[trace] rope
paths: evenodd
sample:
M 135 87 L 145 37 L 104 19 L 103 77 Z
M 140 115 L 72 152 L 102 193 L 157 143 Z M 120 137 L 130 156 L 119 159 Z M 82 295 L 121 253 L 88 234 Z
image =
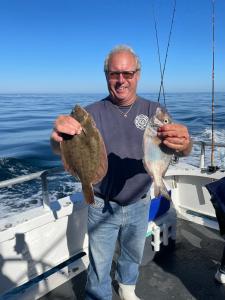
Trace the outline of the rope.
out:
M 172 17 L 171 23 L 168 40 L 166 52 L 163 69 L 162 71 L 162 67 L 160 53 L 159 45 L 158 36 L 157 24 L 154 11 L 154 5 L 153 8 L 153 14 L 154 18 L 155 30 L 157 45 L 157 49 L 159 62 L 160 68 L 161 79 L 159 91 L 158 98 L 158 102 L 159 102 L 161 95 L 161 91 L 163 92 L 164 104 L 166 107 L 166 102 L 164 88 L 163 80 L 164 80 L 165 69 L 167 60 L 171 37 L 173 26 L 176 9 L 176 0 L 174 0 L 173 12 Z

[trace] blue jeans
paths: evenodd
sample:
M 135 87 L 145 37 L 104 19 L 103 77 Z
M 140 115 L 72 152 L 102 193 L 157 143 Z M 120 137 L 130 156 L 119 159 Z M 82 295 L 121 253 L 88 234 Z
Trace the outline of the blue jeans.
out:
M 112 300 L 112 292 L 110 272 L 117 238 L 120 246 L 120 255 L 117 262 L 116 278 L 119 283 L 131 285 L 135 285 L 139 274 L 139 266 L 141 262 L 145 242 L 145 238 L 148 224 L 149 204 L 149 197 L 139 200 L 135 203 L 125 206 L 121 206 L 114 202 L 106 202 L 96 196 L 95 204 L 89 206 L 88 215 L 89 252 L 90 263 L 88 269 L 88 275 L 86 287 L 86 295 L 85 300 Z

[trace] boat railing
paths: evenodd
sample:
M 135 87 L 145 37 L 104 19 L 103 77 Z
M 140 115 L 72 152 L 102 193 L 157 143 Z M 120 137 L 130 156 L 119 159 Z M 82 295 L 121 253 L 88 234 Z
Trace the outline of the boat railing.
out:
M 19 176 L 19 177 L 3 181 L 0 182 L 0 188 L 9 188 L 14 185 L 22 183 L 36 179 L 41 179 L 42 193 L 42 202 L 43 206 L 48 208 L 50 207 L 50 203 L 48 187 L 48 176 L 54 174 L 61 173 L 65 170 L 64 169 L 63 167 L 57 167 L 49 169 L 48 169 L 26 175 Z M 200 145 L 201 149 L 200 156 L 200 161 L 199 166 L 201 170 L 205 170 L 205 151 L 206 147 L 210 147 L 211 143 L 210 142 L 198 141 L 193 141 L 193 144 L 198 145 Z M 215 143 L 214 146 L 217 147 L 221 147 L 225 148 L 225 143 Z
M 206 160 L 206 147 L 212 147 L 212 143 L 211 142 L 199 141 L 193 141 L 193 144 L 196 145 L 200 145 L 200 156 L 199 167 L 201 170 L 205 170 L 206 168 L 205 162 Z M 214 143 L 214 146 L 220 148 L 224 148 L 225 150 L 225 143 Z
M 16 184 L 18 184 L 37 179 L 39 179 L 41 180 L 42 192 L 42 205 L 45 207 L 49 208 L 50 206 L 49 194 L 48 187 L 48 176 L 51 175 L 59 173 L 61 173 L 65 170 L 64 169 L 63 167 L 56 167 L 54 168 L 48 169 L 33 173 L 26 175 L 24 175 L 14 178 L 3 181 L 0 182 L 0 188 L 9 188 Z

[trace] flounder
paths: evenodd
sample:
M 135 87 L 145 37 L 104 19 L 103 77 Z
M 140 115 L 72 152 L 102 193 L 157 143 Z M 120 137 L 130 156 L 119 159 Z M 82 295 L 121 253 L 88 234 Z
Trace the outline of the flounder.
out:
M 145 129 L 143 139 L 143 150 L 144 154 L 143 163 L 146 170 L 149 175 L 153 178 L 154 186 L 154 193 L 156 197 L 161 195 L 171 201 L 171 198 L 167 191 L 166 187 L 163 181 L 163 177 L 168 169 L 172 156 L 175 151 L 169 148 L 163 144 L 161 140 L 157 135 L 157 128 L 163 125 L 172 123 L 172 120 L 169 115 L 165 112 L 159 107 L 158 107 L 155 114 L 148 122 Z
M 107 171 L 108 167 L 108 162 L 107 155 L 104 142 L 102 137 L 99 131 L 96 126 L 94 121 L 90 114 L 83 108 L 76 104 L 70 115 L 75 119 L 81 124 L 82 128 L 81 134 L 72 136 L 66 134 L 62 134 L 63 140 L 60 144 L 61 152 L 61 156 L 65 169 L 70 173 L 81 181 L 83 194 L 85 199 L 88 204 L 94 203 L 94 196 L 92 184 L 98 183 L 105 175 Z

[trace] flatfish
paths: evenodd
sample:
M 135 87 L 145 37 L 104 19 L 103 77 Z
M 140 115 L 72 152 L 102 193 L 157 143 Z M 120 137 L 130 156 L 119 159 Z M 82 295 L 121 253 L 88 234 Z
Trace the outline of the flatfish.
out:
M 143 163 L 146 170 L 149 175 L 153 178 L 154 188 L 154 193 L 156 197 L 161 195 L 170 200 L 172 199 L 169 194 L 163 181 L 163 177 L 168 169 L 172 156 L 175 151 L 171 149 L 164 145 L 159 137 L 157 137 L 157 128 L 163 125 L 172 123 L 172 120 L 169 115 L 165 112 L 159 107 L 158 107 L 155 114 L 148 122 L 145 129 L 143 139 L 143 150 L 144 154 Z
M 77 120 L 81 124 L 82 128 L 81 134 L 72 136 L 66 134 L 62 134 L 63 140 L 60 144 L 61 152 L 61 156 L 65 169 L 70 173 L 81 181 L 83 194 L 85 199 L 88 204 L 94 203 L 94 196 L 93 189 L 92 185 L 98 183 L 105 175 L 107 171 L 108 167 L 108 162 L 107 155 L 103 139 L 99 131 L 96 126 L 94 121 L 90 114 L 83 108 L 76 104 L 70 115 Z

